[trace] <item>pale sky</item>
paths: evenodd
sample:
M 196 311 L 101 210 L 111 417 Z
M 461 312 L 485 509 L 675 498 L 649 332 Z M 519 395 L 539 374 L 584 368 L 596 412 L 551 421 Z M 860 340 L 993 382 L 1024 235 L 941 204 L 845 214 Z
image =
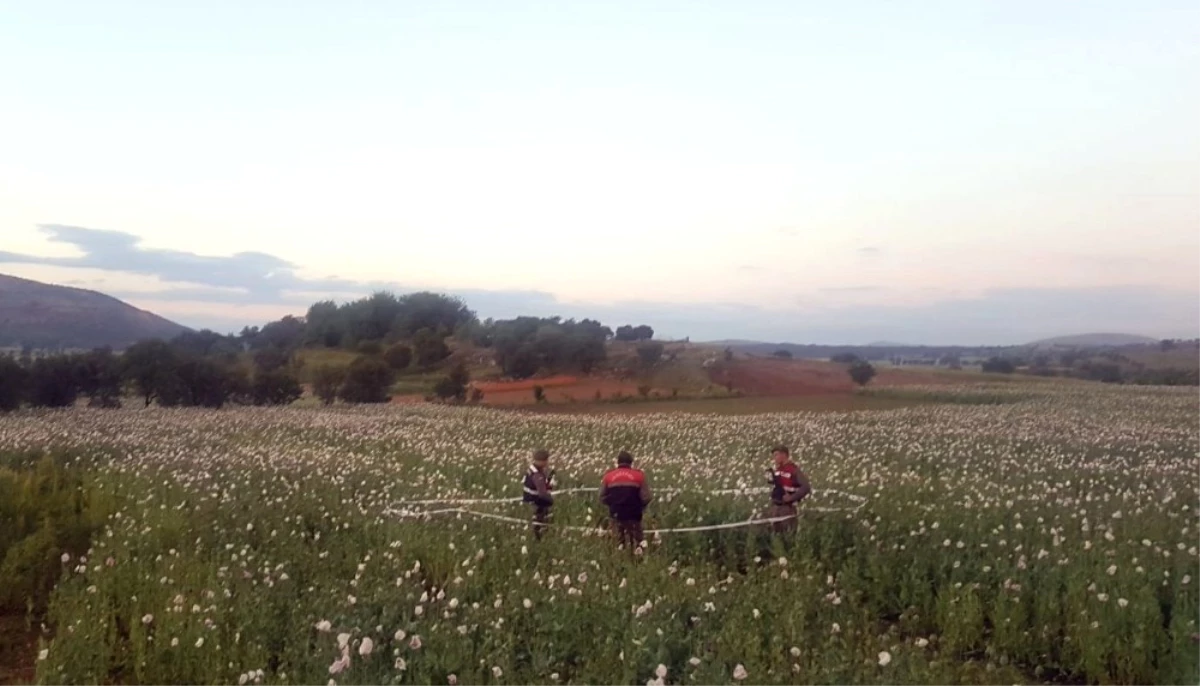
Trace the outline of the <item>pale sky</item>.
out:
M 1180 2 L 458 2 L 60 2 L 0 3 L 0 272 L 104 291 L 183 323 L 227 330 L 303 311 L 316 298 L 353 298 L 380 287 L 461 293 L 482 318 L 532 314 L 598 317 L 612 325 L 647 322 L 664 336 L 807 342 L 1017 343 L 1046 336 L 1098 331 L 1196 338 L 1200 322 L 1200 3 Z

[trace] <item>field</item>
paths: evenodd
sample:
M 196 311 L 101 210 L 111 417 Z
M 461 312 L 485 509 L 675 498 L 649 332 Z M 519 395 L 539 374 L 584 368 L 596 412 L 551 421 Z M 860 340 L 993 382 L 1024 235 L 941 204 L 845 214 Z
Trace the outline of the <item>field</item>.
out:
M 0 418 L 0 514 L 15 524 L 0 539 L 0 582 L 49 564 L 52 589 L 38 627 L 34 678 L 42 683 L 460 683 L 1197 683 L 1198 643 L 1200 408 L 1194 391 L 1043 383 L 924 388 L 877 396 L 881 410 L 808 413 L 803 405 L 760 414 L 562 414 L 432 405 L 316 408 L 25 412 Z M 764 495 L 713 492 L 762 486 L 772 444 L 788 443 L 815 484 L 795 535 L 774 537 L 760 526 L 651 536 L 644 554 L 618 551 L 607 537 L 554 528 L 536 542 L 525 525 L 455 513 L 419 518 L 414 500 L 513 498 L 532 448 L 551 449 L 561 488 L 593 486 L 620 448 L 632 450 L 659 493 L 648 514 L 648 529 L 739 522 L 763 510 Z M 591 527 L 601 515 L 592 494 L 563 494 L 555 507 L 554 524 Z M 518 503 L 464 504 L 466 510 L 525 519 L 529 512 Z M 73 522 L 47 533 L 37 522 Z M 40 532 L 14 544 L 21 527 Z

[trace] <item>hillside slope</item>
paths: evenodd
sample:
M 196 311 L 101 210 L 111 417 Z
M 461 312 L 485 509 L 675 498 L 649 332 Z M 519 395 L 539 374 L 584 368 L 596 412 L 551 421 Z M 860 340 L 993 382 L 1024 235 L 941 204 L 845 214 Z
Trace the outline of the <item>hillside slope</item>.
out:
M 139 340 L 150 338 L 168 339 L 188 330 L 183 326 L 95 291 L 47 284 L 11 276 L 0 274 L 0 348 L 30 346 L 36 349 L 87 349 L 105 346 L 121 349 Z
M 1092 333 L 1086 334 L 1073 335 L 1050 338 L 1032 342 L 1029 346 L 1040 347 L 1059 346 L 1082 347 L 1115 347 L 1133 345 L 1158 344 L 1158 339 L 1137 335 L 1114 333 Z

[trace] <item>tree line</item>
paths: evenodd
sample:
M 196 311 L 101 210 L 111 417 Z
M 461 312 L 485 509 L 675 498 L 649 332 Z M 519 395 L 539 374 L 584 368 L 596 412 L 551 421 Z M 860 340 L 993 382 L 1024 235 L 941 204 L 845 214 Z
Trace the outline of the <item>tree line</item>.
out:
M 609 340 L 636 341 L 642 358 L 660 356 L 662 348 L 647 325 L 623 325 L 615 331 L 595 320 L 528 317 L 480 321 L 460 298 L 423 291 L 399 296 L 381 291 L 367 297 L 339 305 L 327 300 L 313 304 L 303 317 L 287 316 L 259 327 L 246 327 L 236 334 L 224 335 L 208 330 L 186 332 L 168 341 L 154 339 L 137 342 L 119 355 L 106 348 L 83 353 L 63 353 L 40 357 L 0 358 L 0 409 L 74 406 L 82 396 L 93 407 L 120 407 L 123 398 L 134 397 L 144 406 L 219 408 L 227 404 L 286 405 L 302 397 L 302 377 L 323 402 L 378 403 L 389 401 L 391 388 L 401 374 L 444 369 L 446 373 L 433 385 L 434 397 L 459 402 L 468 397 L 469 375 L 465 362 L 452 360 L 451 338 L 491 350 L 504 375 L 524 379 L 541 372 L 590 372 L 607 359 L 606 344 Z M 323 363 L 303 370 L 297 352 L 305 348 L 346 350 L 355 354 L 347 364 Z

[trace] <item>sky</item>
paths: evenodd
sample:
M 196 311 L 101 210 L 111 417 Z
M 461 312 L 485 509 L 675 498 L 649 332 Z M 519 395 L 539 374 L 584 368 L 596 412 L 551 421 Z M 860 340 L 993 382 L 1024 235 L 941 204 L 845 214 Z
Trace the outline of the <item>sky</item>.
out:
M 316 299 L 352 300 L 379 288 L 460 294 L 481 318 L 555 314 L 652 325 L 660 336 L 826 343 L 1010 344 L 1056 335 L 1106 331 L 1189 338 L 1200 336 L 1200 9 L 1196 2 L 764 2 L 224 2 L 66 2 L 0 3 L 0 272 L 108 293 L 187 325 L 228 331 L 303 311 Z

